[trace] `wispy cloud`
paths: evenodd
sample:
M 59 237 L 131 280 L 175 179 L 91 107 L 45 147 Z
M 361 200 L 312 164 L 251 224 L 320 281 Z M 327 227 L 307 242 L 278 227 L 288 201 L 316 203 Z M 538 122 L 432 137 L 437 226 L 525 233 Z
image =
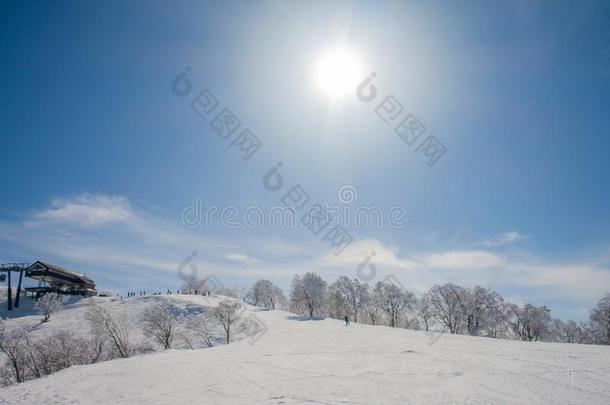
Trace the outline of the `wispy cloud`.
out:
M 259 264 L 262 262 L 258 259 L 244 254 L 239 254 L 233 253 L 226 256 L 226 259 L 232 262 L 234 262 L 252 265 Z
M 138 271 L 146 278 L 146 271 L 175 272 L 179 263 L 194 250 L 200 253 L 198 259 L 207 268 L 218 269 L 226 261 L 224 257 L 229 251 L 237 249 L 234 245 L 210 239 L 132 205 L 126 197 L 84 194 L 70 199 L 54 199 L 50 207 L 30 214 L 23 223 L 0 223 L 0 238 L 43 257 L 53 257 L 81 264 L 85 268 L 103 268 L 105 275 L 111 274 L 120 279 L 122 271 Z
M 594 258 L 587 262 L 554 262 L 531 255 L 511 253 L 501 254 L 486 248 L 457 250 L 453 249 L 414 252 L 389 245 L 378 239 L 366 239 L 353 242 L 339 257 L 330 252 L 319 252 L 319 245 L 309 246 L 259 237 L 252 241 L 232 242 L 219 235 L 212 238 L 168 220 L 132 203 L 125 197 L 86 194 L 69 199 L 55 199 L 48 208 L 34 212 L 22 223 L 0 222 L 0 240 L 4 240 L 4 254 L 10 245 L 37 258 L 54 258 L 65 264 L 74 263 L 78 270 L 91 271 L 93 278 L 119 283 L 129 280 L 157 280 L 163 275 L 179 282 L 175 273 L 178 265 L 195 250 L 195 261 L 203 274 L 214 274 L 245 285 L 257 278 L 271 278 L 286 284 L 294 274 L 315 271 L 330 281 L 343 274 L 357 278 L 357 269 L 367 257 L 377 270 L 373 278 L 365 281 L 373 283 L 391 274 L 413 291 L 421 294 L 434 284 L 451 281 L 465 285 L 479 284 L 513 291 L 527 291 L 531 294 L 552 294 L 592 302 L 605 292 L 610 284 L 608 261 Z M 525 238 L 517 232 L 507 232 L 486 243 L 489 249 Z M 248 252 L 242 248 L 247 242 Z
M 441 269 L 467 269 L 488 268 L 500 266 L 504 263 L 504 259 L 496 254 L 482 250 L 453 250 L 444 252 L 429 254 L 420 258 L 422 264 L 427 267 Z
M 380 276 L 394 274 L 406 287 L 422 293 L 435 283 L 454 282 L 466 285 L 480 284 L 498 288 L 520 288 L 547 293 L 549 291 L 579 299 L 592 300 L 606 292 L 610 283 L 610 269 L 597 265 L 595 261 L 584 263 L 552 263 L 532 255 L 502 255 L 484 250 L 451 250 L 404 255 L 398 248 L 385 246 L 380 240 L 369 239 L 355 243 L 340 256 L 328 254 L 320 258 L 316 264 L 318 268 L 334 268 L 336 274 L 345 274 L 355 277 L 357 267 L 367 255 L 376 266 Z
M 51 222 L 70 223 L 87 227 L 91 227 L 114 223 L 128 223 L 136 218 L 127 198 L 118 196 L 112 196 L 84 194 L 73 199 L 56 199 L 52 201 L 51 207 L 44 210 L 33 213 L 29 222 L 30 226 L 44 222 Z
M 516 242 L 523 239 L 528 238 L 516 231 L 512 231 L 510 232 L 505 232 L 496 236 L 497 237 L 481 242 L 479 245 L 490 247 L 497 247 L 505 245 Z

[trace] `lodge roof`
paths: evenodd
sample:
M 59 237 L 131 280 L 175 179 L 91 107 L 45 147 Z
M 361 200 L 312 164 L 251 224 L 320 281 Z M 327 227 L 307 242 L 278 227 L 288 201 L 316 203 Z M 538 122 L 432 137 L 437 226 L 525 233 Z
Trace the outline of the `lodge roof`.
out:
M 45 278 L 57 278 L 67 282 L 78 284 L 89 284 L 94 285 L 94 282 L 84 274 L 69 269 L 64 267 L 39 260 L 29 266 L 25 274 L 33 278 L 38 278 L 38 273 L 43 270 L 45 274 Z

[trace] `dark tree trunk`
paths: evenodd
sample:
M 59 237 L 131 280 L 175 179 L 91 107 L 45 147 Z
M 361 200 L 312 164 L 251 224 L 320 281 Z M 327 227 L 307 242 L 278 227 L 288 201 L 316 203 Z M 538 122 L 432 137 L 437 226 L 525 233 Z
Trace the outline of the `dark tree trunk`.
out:
M 23 273 L 24 270 L 22 268 L 19 275 L 19 279 L 16 293 L 15 302 L 15 308 L 18 308 L 19 306 L 21 289 Z
M 11 270 L 8 270 L 7 282 L 8 286 L 7 297 L 8 298 L 7 303 L 8 307 L 8 311 L 11 311 L 12 309 L 13 302 L 12 301 L 11 279 Z

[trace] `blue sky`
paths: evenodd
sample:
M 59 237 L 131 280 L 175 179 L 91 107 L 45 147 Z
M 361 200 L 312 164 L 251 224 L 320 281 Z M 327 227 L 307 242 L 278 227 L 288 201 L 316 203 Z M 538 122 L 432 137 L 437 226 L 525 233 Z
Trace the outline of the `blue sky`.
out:
M 495 288 L 510 299 L 549 305 L 557 317 L 582 319 L 598 297 L 610 289 L 610 137 L 610 7 L 607 2 L 478 2 L 315 2 L 237 2 L 230 4 L 192 2 L 4 3 L 0 15 L 0 80 L 4 101 L 0 114 L 1 141 L 0 256 L 2 262 L 44 259 L 88 273 L 105 290 L 176 288 L 181 283 L 175 269 L 195 250 L 194 262 L 202 274 L 214 274 L 228 286 L 246 286 L 259 277 L 270 278 L 287 288 L 293 274 L 314 270 L 330 281 L 342 273 L 355 277 L 356 266 L 373 251 L 379 279 L 391 274 L 408 288 L 420 293 L 436 282 L 452 281 L 467 285 L 478 283 Z M 298 183 L 312 198 L 343 207 L 405 207 L 408 227 L 348 228 L 355 241 L 340 255 L 334 255 L 328 245 L 305 229 L 231 228 L 217 224 L 189 228 L 180 221 L 184 210 L 201 197 L 205 206 L 268 209 L 280 205 L 283 192 L 271 193 L 262 186 L 262 177 L 279 161 L 287 188 Z M 313 72 L 323 50 L 339 45 L 356 50 L 366 73 L 374 72 L 379 98 L 368 104 L 353 96 L 333 101 L 316 86 Z M 432 167 L 415 147 L 405 143 L 375 113 L 376 106 L 391 94 L 446 147 L 447 153 Z M 188 104 L 202 89 L 209 89 L 223 108 L 229 108 L 264 145 L 245 162 L 236 147 L 209 128 L 213 117 L 201 118 Z M 188 66 L 193 93 L 181 98 L 172 93 L 171 81 Z M 337 191 L 347 183 L 357 189 L 357 200 L 348 205 L 337 201 Z

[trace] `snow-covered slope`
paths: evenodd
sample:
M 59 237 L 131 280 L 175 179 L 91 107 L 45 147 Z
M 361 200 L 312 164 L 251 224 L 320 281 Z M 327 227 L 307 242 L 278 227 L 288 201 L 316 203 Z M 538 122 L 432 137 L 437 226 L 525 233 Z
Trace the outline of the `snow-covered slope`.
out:
M 18 326 L 23 327 L 30 331 L 33 337 L 44 336 L 59 330 L 69 330 L 76 334 L 85 336 L 90 333 L 89 324 L 86 320 L 86 314 L 92 303 L 101 306 L 111 314 L 116 317 L 124 315 L 132 326 L 130 330 L 130 340 L 134 343 L 145 340 L 140 323 L 143 310 L 156 303 L 163 302 L 169 302 L 179 311 L 181 316 L 196 315 L 207 309 L 216 305 L 225 297 L 216 296 L 208 297 L 204 296 L 182 295 L 170 295 L 148 296 L 127 298 L 101 297 L 94 297 L 82 299 L 77 297 L 71 297 L 70 303 L 61 311 L 52 314 L 49 322 L 41 323 L 42 316 L 37 314 L 32 305 L 30 297 L 24 297 L 23 304 L 19 310 L 14 310 L 8 313 L 12 318 L 8 320 L 8 327 Z M 213 332 L 220 336 L 225 336 L 219 327 Z M 175 345 L 185 347 L 181 342 L 177 341 Z M 236 338 L 243 337 L 236 334 Z
M 441 404 L 610 404 L 610 347 L 545 343 L 529 343 L 462 336 L 442 335 L 432 346 L 424 332 L 354 324 L 348 328 L 336 320 L 299 320 L 284 311 L 256 311 L 256 315 L 269 330 L 252 345 L 247 340 L 203 350 L 170 351 L 67 369 L 45 378 L 9 387 L 0 391 L 1 402 L 12 404 L 67 404 L 140 404 L 196 403 L 223 404 L 279 404 L 308 403 L 335 404 L 406 404 L 410 403 Z M 202 298 L 183 296 L 186 301 Z

